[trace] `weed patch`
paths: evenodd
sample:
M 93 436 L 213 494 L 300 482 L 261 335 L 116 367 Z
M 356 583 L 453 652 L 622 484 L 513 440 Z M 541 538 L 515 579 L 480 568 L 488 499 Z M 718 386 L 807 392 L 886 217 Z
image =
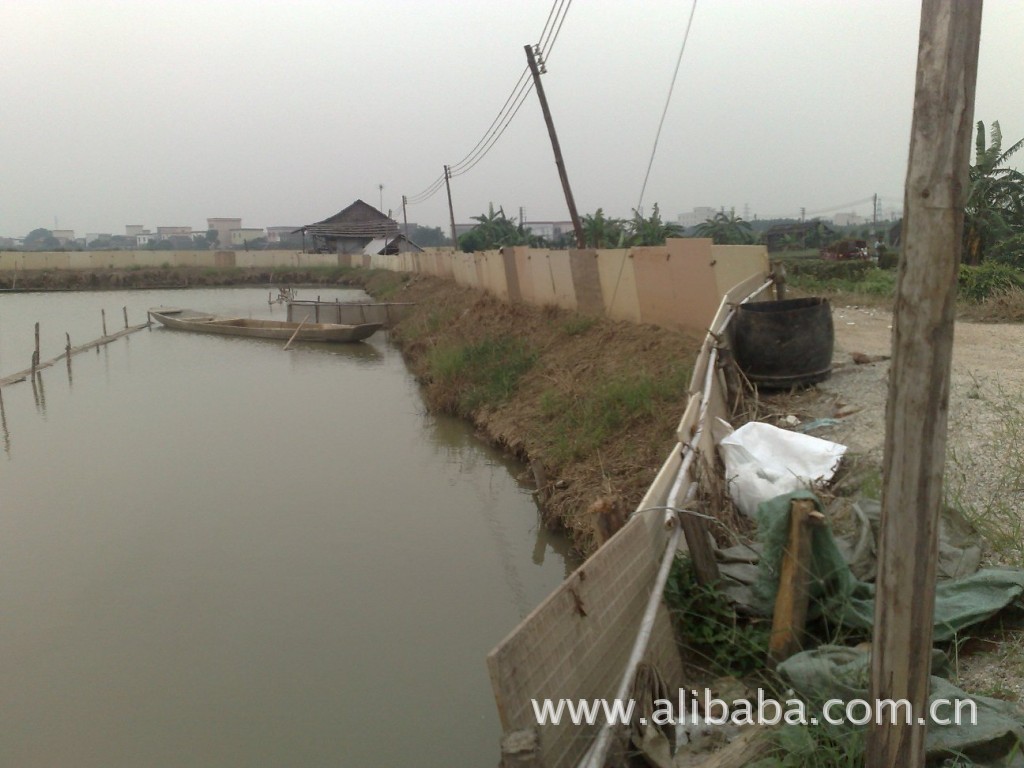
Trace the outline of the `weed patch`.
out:
M 666 375 L 656 377 L 644 372 L 625 372 L 597 383 L 581 391 L 551 388 L 542 393 L 540 404 L 541 414 L 549 426 L 551 457 L 560 462 L 579 459 L 590 455 L 613 437 L 642 419 L 652 417 L 658 408 L 672 401 L 678 401 L 679 393 L 685 390 L 691 368 L 678 365 Z
M 440 345 L 431 350 L 427 357 L 428 374 L 436 386 L 432 390 L 436 405 L 447 412 L 466 417 L 483 407 L 493 407 L 507 400 L 515 390 L 520 379 L 533 365 L 538 355 L 521 340 L 505 338 L 487 338 L 477 343 Z

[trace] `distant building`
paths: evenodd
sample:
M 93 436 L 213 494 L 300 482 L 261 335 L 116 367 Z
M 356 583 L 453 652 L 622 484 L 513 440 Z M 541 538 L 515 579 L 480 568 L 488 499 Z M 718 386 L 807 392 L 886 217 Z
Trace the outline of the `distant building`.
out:
M 64 230 L 56 229 L 51 231 L 52 236 L 58 240 L 62 246 L 69 244 L 73 244 L 75 240 L 75 235 L 74 230 Z
M 271 244 L 276 244 L 294 239 L 291 235 L 301 229 L 299 226 L 271 226 L 266 228 L 266 234 L 267 242 Z
M 125 235 L 128 237 L 133 238 L 141 234 L 145 231 L 144 225 L 131 225 L 125 225 Z
M 231 230 L 236 229 L 241 229 L 242 218 L 207 218 L 208 230 L 215 230 L 217 234 L 217 242 L 222 248 L 226 248 L 230 247 L 231 241 Z
M 337 253 L 362 253 L 364 248 L 376 238 L 395 237 L 399 232 L 399 227 L 396 221 L 362 200 L 357 201 L 327 219 L 301 227 L 305 249 L 314 252 Z
M 574 229 L 572 221 L 527 221 L 522 223 L 525 229 L 529 229 L 532 235 L 542 237 L 547 240 L 552 241 L 564 236 L 574 236 Z
M 155 235 L 147 230 L 135 235 L 136 246 L 140 247 L 144 247 L 155 240 Z
M 837 213 L 833 215 L 832 220 L 835 225 L 840 227 L 862 225 L 867 223 L 868 219 L 853 212 L 847 212 L 843 213 Z
M 704 206 L 693 208 L 692 212 L 679 214 L 677 218 L 678 224 L 686 229 L 692 228 L 702 224 L 709 219 L 713 219 L 719 211 L 711 207 Z
M 238 228 L 230 230 L 229 238 L 231 247 L 241 247 L 248 243 L 265 237 L 265 231 L 261 228 Z
M 173 238 L 187 237 L 191 239 L 192 233 L 192 226 L 158 226 L 156 235 L 158 240 L 169 240 Z

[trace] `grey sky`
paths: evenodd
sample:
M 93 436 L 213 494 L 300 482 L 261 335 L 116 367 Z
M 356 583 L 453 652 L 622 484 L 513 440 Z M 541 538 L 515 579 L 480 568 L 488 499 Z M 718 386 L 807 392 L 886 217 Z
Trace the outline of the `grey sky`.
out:
M 351 0 L 268 2 L 213 0 L 6 0 L 0 4 L 0 168 L 0 235 L 23 235 L 37 226 L 89 232 L 123 232 L 125 224 L 205 226 L 207 216 L 241 216 L 245 226 L 304 224 L 326 217 L 359 197 L 376 206 L 383 183 L 383 205 L 401 219 L 401 195 L 414 196 L 470 151 L 493 120 L 525 66 L 523 44 L 537 42 L 552 0 Z M 839 208 L 878 193 L 885 211 L 900 204 L 906 167 L 920 11 L 914 0 L 700 0 L 644 202 L 658 202 L 667 219 L 696 206 L 733 206 L 764 218 Z M 579 210 L 627 217 L 635 206 L 691 4 L 690 0 L 575 0 L 550 55 L 544 80 Z M 452 182 L 457 221 L 467 221 L 493 201 L 513 216 L 524 206 L 527 220 L 566 219 L 566 210 L 536 95 L 531 95 L 507 131 L 482 162 Z M 985 0 L 975 116 L 987 123 L 999 119 L 1008 143 L 1024 136 L 1024 92 L 1019 88 L 1024 5 L 1020 0 Z M 447 226 L 444 189 L 408 212 L 410 222 Z M 851 208 L 869 214 L 870 202 Z

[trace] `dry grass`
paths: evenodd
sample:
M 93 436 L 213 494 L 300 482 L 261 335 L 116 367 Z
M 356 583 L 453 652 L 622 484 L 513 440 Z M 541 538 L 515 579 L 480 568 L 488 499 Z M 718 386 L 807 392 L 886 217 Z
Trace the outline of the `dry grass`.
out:
M 1024 289 L 1013 287 L 998 294 L 976 303 L 961 302 L 958 311 L 958 319 L 987 323 L 1024 322 Z

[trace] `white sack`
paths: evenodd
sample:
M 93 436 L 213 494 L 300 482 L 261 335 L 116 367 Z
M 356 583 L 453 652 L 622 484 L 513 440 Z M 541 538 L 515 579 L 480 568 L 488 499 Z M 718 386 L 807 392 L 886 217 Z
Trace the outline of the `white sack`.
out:
M 846 446 L 808 435 L 778 428 L 764 422 L 750 422 L 734 431 L 726 421 L 717 418 L 714 433 L 724 463 L 729 494 L 741 512 L 753 518 L 760 503 L 774 497 L 808 487 L 815 482 L 825 482 L 832 478 L 845 451 Z

